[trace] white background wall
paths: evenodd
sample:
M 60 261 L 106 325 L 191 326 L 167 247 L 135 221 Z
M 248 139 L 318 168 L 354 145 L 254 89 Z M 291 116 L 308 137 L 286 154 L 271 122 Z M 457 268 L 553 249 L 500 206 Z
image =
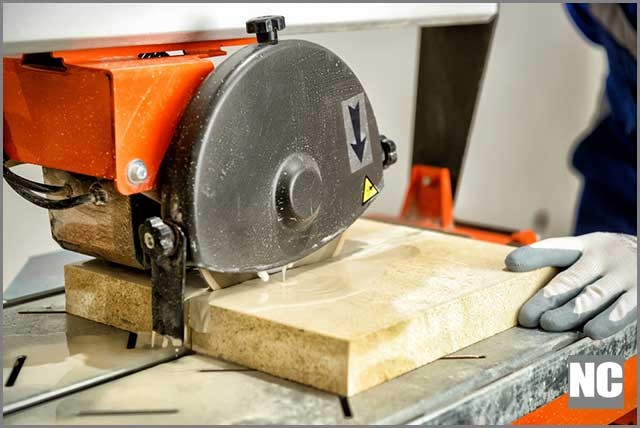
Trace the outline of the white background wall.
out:
M 574 27 L 562 6 L 555 4 L 520 5 L 506 4 L 502 6 L 463 170 L 455 207 L 456 218 L 510 228 L 534 228 L 534 215 L 546 211 L 549 221 L 548 226 L 537 231 L 543 236 L 572 234 L 575 206 L 580 183 L 569 167 L 571 149 L 580 134 L 587 128 L 599 102 L 606 69 L 605 54 L 586 42 Z
M 534 214 L 540 210 L 547 210 L 550 221 L 543 235 L 570 234 L 579 182 L 568 169 L 568 152 L 578 135 L 587 125 L 594 109 L 605 69 L 603 54 L 589 46 L 575 31 L 560 5 L 514 5 L 502 6 L 482 92 L 466 158 L 456 204 L 456 218 L 498 226 L 515 228 L 532 227 Z M 399 211 L 406 188 L 409 171 L 417 74 L 418 28 L 304 35 L 299 37 L 322 44 L 337 53 L 354 69 L 368 93 L 376 114 L 380 130 L 395 140 L 399 148 L 399 162 L 385 173 L 385 190 L 372 207 L 372 212 L 395 214 Z M 51 240 L 47 212 L 30 205 L 3 183 L 3 286 L 7 286 L 30 255 L 57 250 L 57 245 Z M 19 172 L 32 179 L 42 179 L 37 167 L 20 166 Z

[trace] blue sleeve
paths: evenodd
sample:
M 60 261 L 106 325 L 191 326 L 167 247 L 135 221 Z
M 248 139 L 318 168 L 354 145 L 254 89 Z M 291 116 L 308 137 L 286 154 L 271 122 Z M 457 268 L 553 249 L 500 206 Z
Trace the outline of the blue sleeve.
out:
M 605 27 L 593 17 L 590 11 L 589 4 L 577 3 L 568 3 L 566 8 L 572 20 L 579 29 L 588 39 L 594 43 L 602 45 L 606 47 L 609 38 L 611 38 L 611 29 Z M 616 6 L 620 7 L 627 21 L 635 31 L 637 29 L 637 4 L 633 3 L 624 3 Z
M 576 221 L 576 233 L 586 233 L 594 231 L 609 231 L 635 234 L 637 213 L 637 171 L 636 167 L 637 151 L 636 133 L 637 99 L 637 64 L 634 46 L 629 42 L 636 39 L 637 4 L 609 5 L 611 9 L 602 10 L 586 4 L 568 4 L 566 8 L 571 18 L 581 33 L 593 43 L 603 47 L 607 54 L 608 70 L 605 89 L 610 111 L 580 143 L 574 151 L 572 163 L 583 177 L 583 189 Z
M 637 62 L 633 53 L 616 39 L 615 34 L 619 28 L 609 28 L 592 14 L 591 6 L 587 4 L 567 4 L 566 7 L 572 20 L 578 28 L 590 41 L 603 47 L 606 51 L 609 69 L 606 85 L 606 93 L 612 115 L 619 125 L 620 131 L 624 133 L 629 140 L 635 142 L 637 102 L 636 98 L 637 78 Z M 627 26 L 635 34 L 637 15 L 637 4 L 606 5 L 608 6 L 620 8 L 622 12 L 620 19 L 625 20 L 606 24 L 614 26 Z
M 622 9 L 627 19 L 632 26 L 633 28 L 637 30 L 637 4 L 635 3 L 624 3 L 619 5 Z
M 591 15 L 588 8 L 588 4 L 577 4 L 571 3 L 566 5 L 567 10 L 573 21 L 580 31 L 592 42 L 597 44 L 601 44 L 600 38 L 598 34 L 596 22 Z

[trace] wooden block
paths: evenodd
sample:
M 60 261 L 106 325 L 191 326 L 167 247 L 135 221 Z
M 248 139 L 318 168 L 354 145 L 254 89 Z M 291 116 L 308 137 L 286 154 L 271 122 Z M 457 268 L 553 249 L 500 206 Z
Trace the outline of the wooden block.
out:
M 281 275 L 274 275 L 268 283 L 257 279 L 188 299 L 186 310 L 192 346 L 194 350 L 342 395 L 352 395 L 516 325 L 518 310 L 526 300 L 556 273 L 552 268 L 526 273 L 514 273 L 504 270 L 504 258 L 512 248 L 478 241 L 361 219 L 354 224 L 339 256 L 331 260 L 290 270 L 284 283 Z M 81 266 L 67 270 L 77 275 L 66 279 L 102 285 L 118 298 L 102 296 L 113 304 L 101 305 L 86 297 L 80 301 L 82 286 L 67 283 L 67 301 L 72 300 L 73 313 L 110 324 L 123 320 L 150 328 L 150 310 L 134 304 L 135 299 L 124 298 L 139 293 L 150 295 L 150 288 L 132 280 L 132 291 L 127 291 L 126 278 L 120 275 L 111 284 L 107 278 L 96 281 L 81 277 L 75 270 L 83 270 L 90 277 L 110 274 Z M 148 320 L 135 319 L 131 311 L 144 313 Z M 116 309 L 117 304 L 129 307 Z
M 92 260 L 85 262 L 65 265 L 65 287 L 66 311 L 71 314 L 133 332 L 146 332 L 152 330 L 151 305 L 151 286 L 148 274 L 142 271 L 99 260 Z
M 528 273 L 513 273 L 504 270 L 504 258 L 513 248 L 399 226 L 360 220 L 353 227 L 339 259 L 292 270 L 284 283 L 277 277 L 267 283 L 254 280 L 189 301 L 192 332 L 192 346 L 195 351 L 218 357 L 341 395 L 352 395 L 400 375 L 457 350 L 516 325 L 518 311 L 522 304 L 554 275 L 554 269 L 543 269 Z
M 71 314 L 116 327 L 130 332 L 152 332 L 151 283 L 149 272 L 96 259 L 65 265 L 65 289 L 66 311 Z M 207 284 L 200 276 L 198 271 L 193 270 L 188 272 L 185 288 L 185 298 L 188 299 L 205 291 L 209 291 Z

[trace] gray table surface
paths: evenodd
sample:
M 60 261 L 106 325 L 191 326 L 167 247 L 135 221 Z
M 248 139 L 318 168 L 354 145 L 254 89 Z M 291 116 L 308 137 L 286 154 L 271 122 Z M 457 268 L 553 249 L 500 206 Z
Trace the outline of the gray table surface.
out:
M 390 423 L 457 424 L 508 423 L 566 392 L 567 376 L 567 356 L 577 354 L 618 354 L 628 358 L 637 352 L 636 322 L 608 340 L 594 341 L 575 332 L 553 333 L 516 327 L 465 348 L 451 355 L 485 355 L 483 359 L 441 359 L 345 400 L 328 393 L 208 357 L 189 354 L 182 350 L 149 346 L 149 338 L 140 336 L 135 349 L 127 349 L 128 333 L 63 313 L 46 313 L 47 308 L 54 311 L 64 306 L 64 295 L 60 294 L 3 310 L 3 374 L 6 379 L 18 354 L 28 356 L 14 387 L 3 387 L 4 423 L 125 424 L 357 424 Z M 352 416 L 345 416 L 344 404 L 348 405 Z

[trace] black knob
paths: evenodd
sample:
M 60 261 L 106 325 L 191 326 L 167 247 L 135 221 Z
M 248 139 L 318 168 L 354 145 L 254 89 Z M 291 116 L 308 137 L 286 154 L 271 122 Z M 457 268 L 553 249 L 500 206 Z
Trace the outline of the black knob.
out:
M 250 19 L 246 23 L 246 31 L 250 34 L 256 34 L 257 40 L 260 43 L 277 43 L 278 37 L 277 32 L 286 28 L 285 20 L 284 16 L 276 15 L 271 15 L 267 16 L 263 16 Z
M 397 155 L 396 144 L 391 140 L 389 140 L 385 135 L 380 135 L 380 141 L 383 151 L 384 158 L 383 161 L 383 169 L 385 169 L 397 162 Z
M 152 257 L 156 259 L 161 259 L 171 255 L 175 247 L 175 235 L 171 227 L 158 217 L 152 217 L 147 219 L 139 228 L 139 235 L 144 251 Z

